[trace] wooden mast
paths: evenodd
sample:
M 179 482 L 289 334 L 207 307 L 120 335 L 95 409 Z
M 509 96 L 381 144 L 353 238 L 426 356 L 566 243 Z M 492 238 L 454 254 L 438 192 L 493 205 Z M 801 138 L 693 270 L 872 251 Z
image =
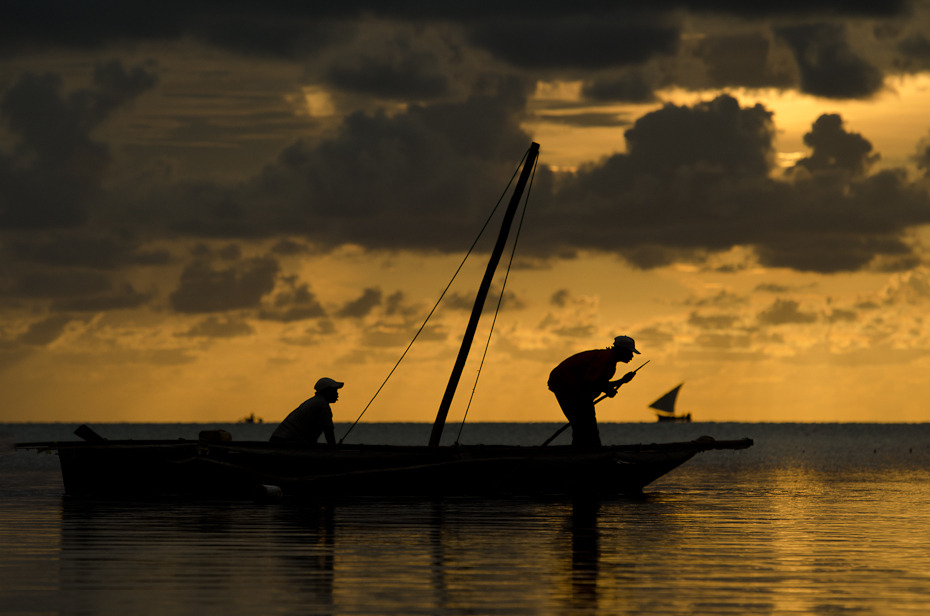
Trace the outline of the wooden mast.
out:
M 434 447 L 439 445 L 447 415 L 465 364 L 476 331 L 477 325 L 497 267 L 505 246 L 518 205 L 538 155 L 539 143 L 532 142 L 530 147 L 524 165 L 505 215 L 497 241 L 494 247 L 483 279 L 478 291 L 469 322 L 443 398 L 432 429 L 429 446 Z

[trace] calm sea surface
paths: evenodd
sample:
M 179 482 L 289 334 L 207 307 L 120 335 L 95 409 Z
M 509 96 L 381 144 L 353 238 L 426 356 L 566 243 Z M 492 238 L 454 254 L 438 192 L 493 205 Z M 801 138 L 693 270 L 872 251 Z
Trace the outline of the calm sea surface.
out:
M 930 424 L 694 424 L 601 424 L 605 443 L 686 441 L 705 434 L 721 439 L 751 437 L 756 446 L 744 451 L 705 452 L 647 488 L 645 498 L 589 502 L 526 500 L 360 500 L 334 506 L 224 502 L 102 502 L 63 497 L 57 456 L 10 450 L 13 442 L 72 439 L 73 424 L 0 424 L 0 614 L 373 614 L 396 615 L 491 614 L 930 614 Z M 109 438 L 195 438 L 200 429 L 224 427 L 238 439 L 265 439 L 274 425 L 113 424 L 93 427 Z M 466 427 L 462 443 L 540 444 L 558 424 L 477 424 Z M 358 427 L 346 442 L 426 444 L 431 426 L 422 424 L 375 424 Z

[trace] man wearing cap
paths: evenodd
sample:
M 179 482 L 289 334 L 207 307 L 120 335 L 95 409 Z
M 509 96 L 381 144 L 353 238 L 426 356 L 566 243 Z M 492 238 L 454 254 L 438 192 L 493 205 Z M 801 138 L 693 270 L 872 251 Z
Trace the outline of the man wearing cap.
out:
M 335 438 L 332 411 L 330 405 L 338 400 L 339 390 L 345 384 L 327 377 L 318 380 L 315 385 L 316 394 L 311 398 L 305 401 L 289 414 L 274 431 L 269 440 L 276 442 L 285 442 L 312 445 L 316 444 L 320 434 L 324 435 L 327 443 L 331 445 L 335 444 Z
M 613 398 L 621 385 L 630 381 L 635 376 L 635 372 L 628 372 L 622 378 L 612 381 L 618 362 L 629 363 L 638 351 L 632 338 L 628 336 L 617 336 L 611 348 L 586 351 L 574 355 L 561 362 L 550 374 L 548 385 L 556 397 L 562 410 L 572 426 L 573 445 L 583 447 L 597 447 L 601 446 L 594 405 L 594 401 L 601 393 Z

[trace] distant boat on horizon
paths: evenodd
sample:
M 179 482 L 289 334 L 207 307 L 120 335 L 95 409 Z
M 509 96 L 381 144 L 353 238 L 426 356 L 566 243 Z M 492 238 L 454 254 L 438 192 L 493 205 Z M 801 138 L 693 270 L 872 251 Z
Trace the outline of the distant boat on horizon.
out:
M 658 422 L 691 422 L 691 413 L 676 416 L 675 407 L 678 395 L 683 383 L 681 383 L 648 406 L 655 410 Z

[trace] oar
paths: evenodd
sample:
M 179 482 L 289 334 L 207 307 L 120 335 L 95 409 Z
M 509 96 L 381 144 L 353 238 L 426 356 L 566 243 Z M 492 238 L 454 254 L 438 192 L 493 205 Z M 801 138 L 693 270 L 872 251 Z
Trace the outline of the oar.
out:
M 543 442 L 541 446 L 546 446 L 554 440 L 572 424 L 568 423 L 561 427 L 551 436 L 544 442 Z M 595 405 L 601 401 L 608 397 L 607 394 L 603 394 L 602 396 L 594 400 Z M 641 365 L 633 371 L 634 374 L 652 360 L 648 360 Z M 619 388 L 620 384 L 616 386 Z

